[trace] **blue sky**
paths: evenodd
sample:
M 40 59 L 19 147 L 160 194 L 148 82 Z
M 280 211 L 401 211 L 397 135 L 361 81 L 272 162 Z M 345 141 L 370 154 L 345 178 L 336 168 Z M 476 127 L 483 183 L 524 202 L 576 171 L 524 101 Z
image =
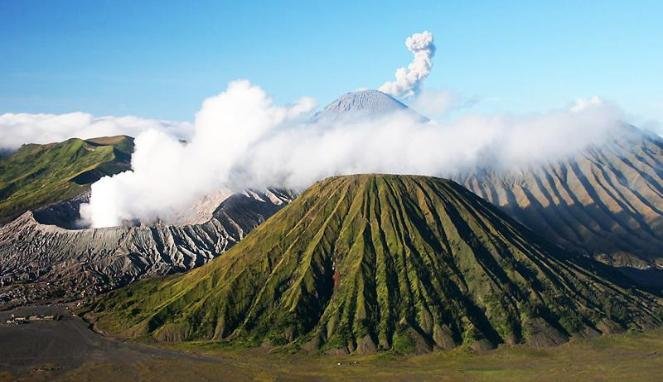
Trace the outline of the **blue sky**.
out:
M 433 1 L 429 2 L 347 1 L 214 2 L 156 1 L 0 1 L 0 112 L 58 113 L 82 111 L 98 115 L 131 115 L 178 120 L 192 120 L 203 99 L 219 92 L 233 79 L 246 78 L 266 89 L 279 102 L 290 102 L 302 96 L 313 96 L 322 105 L 346 91 L 364 87 L 376 87 L 393 77 L 394 70 L 412 60 L 402 42 L 410 33 L 428 30 L 434 33 L 437 50 L 434 69 L 424 86 L 429 89 L 445 89 L 482 100 L 476 109 L 486 112 L 527 112 L 560 107 L 577 98 L 597 95 L 615 102 L 638 117 L 663 120 L 663 1 Z

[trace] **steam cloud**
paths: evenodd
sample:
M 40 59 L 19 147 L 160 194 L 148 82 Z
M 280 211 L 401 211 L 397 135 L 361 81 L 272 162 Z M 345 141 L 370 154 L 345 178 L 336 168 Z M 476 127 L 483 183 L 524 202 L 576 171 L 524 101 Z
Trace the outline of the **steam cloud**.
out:
M 222 188 L 229 181 L 232 168 L 237 165 L 249 148 L 278 125 L 293 122 L 298 116 L 313 109 L 314 104 L 311 98 L 304 98 L 294 105 L 286 107 L 276 106 L 263 90 L 245 81 L 231 82 L 226 91 L 204 101 L 201 110 L 197 113 L 190 143 L 184 144 L 175 137 L 158 130 L 149 130 L 136 137 L 131 171 L 104 178 L 93 184 L 90 203 L 81 206 L 81 216 L 95 227 L 115 226 L 132 219 L 144 221 L 166 220 L 204 195 Z
M 144 132 L 135 139 L 136 147 L 132 162 L 133 171 L 104 178 L 92 185 L 91 203 L 81 208 L 82 216 L 95 227 L 114 226 L 132 218 L 147 222 L 157 219 L 167 221 L 174 212 L 187 207 L 203 195 L 221 188 L 239 190 L 249 187 L 280 186 L 301 189 L 326 176 L 370 172 L 445 176 L 465 168 L 487 165 L 509 168 L 552 159 L 570 154 L 592 143 L 599 143 L 609 135 L 610 130 L 618 126 L 622 116 L 617 108 L 597 98 L 579 101 L 569 107 L 538 114 L 516 116 L 502 115 L 465 115 L 448 122 L 423 121 L 410 113 L 398 113 L 365 120 L 334 122 L 326 121 L 310 122 L 305 113 L 313 109 L 313 101 L 306 98 L 291 106 L 277 106 L 263 90 L 244 80 L 231 83 L 223 93 L 206 100 L 197 114 L 190 143 L 184 145 L 171 135 L 155 130 Z
M 433 36 L 431 32 L 425 31 L 420 33 L 415 33 L 406 39 L 405 44 L 408 50 L 412 52 L 414 56 L 412 61 L 407 68 L 398 68 L 395 73 L 395 81 L 387 82 L 380 86 L 379 90 L 385 93 L 396 97 L 407 98 L 412 96 L 418 93 L 422 82 L 430 74 L 432 67 L 432 59 L 435 53 L 435 46 L 433 42 Z
M 184 139 L 188 138 L 192 131 L 191 123 L 148 119 L 131 116 L 119 117 L 95 117 L 89 114 L 80 112 L 61 114 L 46 114 L 8 113 L 0 115 L 0 150 L 14 150 L 26 143 L 48 143 L 61 141 L 75 137 L 84 139 L 103 136 L 120 135 L 136 136 L 145 131 L 156 129 L 177 137 Z

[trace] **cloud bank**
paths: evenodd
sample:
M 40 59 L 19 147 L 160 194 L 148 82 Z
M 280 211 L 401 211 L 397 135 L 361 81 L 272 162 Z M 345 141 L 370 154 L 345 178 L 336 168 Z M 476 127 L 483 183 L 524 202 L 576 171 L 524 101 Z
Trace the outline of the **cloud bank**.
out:
M 133 171 L 104 178 L 93 185 L 90 204 L 82 206 L 81 215 L 95 227 L 113 226 L 135 219 L 148 222 L 160 219 L 167 222 L 174 212 L 187 207 L 197 199 L 220 188 L 239 190 L 249 187 L 277 186 L 301 189 L 324 177 L 341 174 L 370 173 L 419 174 L 445 176 L 464 169 L 485 166 L 512 168 L 569 155 L 593 143 L 600 143 L 609 136 L 611 130 L 619 127 L 622 116 L 619 109 L 597 98 L 577 101 L 567 107 L 538 114 L 518 115 L 465 115 L 446 122 L 423 121 L 410 113 L 396 113 L 369 119 L 342 122 L 326 121 L 311 122 L 306 116 L 315 104 L 309 99 L 303 99 L 293 105 L 279 106 L 260 88 L 244 80 L 231 83 L 224 92 L 205 101 L 196 117 L 191 140 L 186 145 L 162 131 L 150 130 L 138 135 L 132 163 Z
M 276 106 L 263 90 L 245 81 L 231 82 L 223 93 L 205 100 L 195 119 L 194 128 L 189 142 L 184 144 L 175 137 L 157 129 L 151 129 L 136 136 L 131 171 L 104 178 L 93 184 L 90 203 L 81 206 L 81 216 L 95 227 L 115 226 L 134 219 L 149 222 L 159 219 L 166 221 L 205 195 L 224 187 L 230 178 L 232 168 L 236 166 L 250 147 L 278 125 L 294 122 L 301 115 L 313 109 L 315 103 L 309 98 L 304 98 L 292 106 Z
M 412 61 L 407 68 L 398 68 L 395 73 L 395 81 L 387 82 L 380 86 L 378 90 L 396 97 L 407 98 L 412 96 L 418 93 L 422 82 L 430 74 L 432 67 L 432 59 L 435 53 L 436 48 L 433 42 L 433 33 L 426 31 L 419 33 L 415 33 L 406 39 L 405 44 L 407 48 L 414 56 Z
M 8 113 L 0 115 L 0 150 L 14 150 L 26 143 L 46 143 L 57 142 L 75 137 L 84 139 L 103 136 L 122 135 L 136 136 L 148 130 L 159 130 L 176 137 L 187 140 L 192 131 L 192 124 L 185 122 L 178 122 L 141 118 L 132 116 L 116 117 L 107 116 L 103 117 L 95 117 L 89 114 L 80 112 L 63 114 L 46 114 Z

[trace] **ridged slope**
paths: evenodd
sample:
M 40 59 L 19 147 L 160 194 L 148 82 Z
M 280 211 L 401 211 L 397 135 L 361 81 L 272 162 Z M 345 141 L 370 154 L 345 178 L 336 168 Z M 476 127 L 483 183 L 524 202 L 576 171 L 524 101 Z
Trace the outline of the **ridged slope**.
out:
M 619 277 L 590 260 L 579 260 L 546 243 L 488 203 L 454 182 L 435 178 L 407 176 L 363 175 L 331 178 L 316 184 L 256 229 L 230 251 L 206 265 L 181 276 L 141 282 L 109 294 L 89 312 L 99 328 L 127 336 L 151 336 L 160 340 L 233 340 L 255 345 L 265 343 L 343 352 L 370 352 L 380 349 L 392 349 L 398 352 L 428 351 L 435 347 L 448 348 L 464 343 L 476 347 L 490 347 L 500 343 L 560 344 L 573 334 L 593 334 L 626 328 L 641 328 L 659 324 L 659 304 L 655 298 L 637 290 L 626 290 L 608 279 Z
M 68 230 L 56 226 L 41 224 L 28 212 L 4 226 L 0 227 L 0 308 L 52 299 L 74 300 L 110 290 L 147 276 L 155 276 L 184 271 L 202 265 L 234 245 L 250 231 L 293 199 L 291 193 L 275 190 L 267 190 L 263 192 L 249 192 L 231 195 L 218 206 L 210 220 L 202 224 L 184 225 L 171 225 L 157 224 L 146 226 L 74 230 Z
M 656 265 L 663 268 L 663 141 L 659 138 L 631 129 L 623 131 L 623 135 L 605 145 L 594 146 L 570 158 L 524 169 L 520 171 L 498 171 L 484 170 L 456 177 L 459 182 L 480 196 L 501 208 L 510 215 L 548 239 L 568 248 L 580 249 L 613 264 L 641 267 Z

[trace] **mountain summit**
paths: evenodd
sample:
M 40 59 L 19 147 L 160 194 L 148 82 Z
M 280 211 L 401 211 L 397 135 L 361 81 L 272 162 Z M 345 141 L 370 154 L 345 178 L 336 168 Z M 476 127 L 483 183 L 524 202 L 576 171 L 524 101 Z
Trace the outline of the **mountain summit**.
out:
M 230 251 L 206 265 L 184 275 L 141 282 L 111 293 L 93 306 L 89 314 L 101 329 L 132 337 L 150 336 L 161 341 L 205 340 L 230 340 L 256 346 L 263 344 L 329 352 L 371 352 L 389 349 L 399 353 L 422 352 L 465 344 L 474 348 L 487 348 L 502 343 L 559 344 L 573 335 L 589 335 L 660 324 L 658 299 L 628 286 L 618 276 L 591 260 L 577 258 L 544 241 L 471 192 L 451 180 L 419 176 L 359 175 L 335 177 L 318 182 L 248 235 Z
M 377 90 L 360 90 L 362 91 L 349 92 L 341 96 L 329 104 L 321 111 L 314 116 L 314 121 L 335 121 L 341 119 L 351 119 L 377 117 L 388 115 L 397 112 L 404 112 L 413 116 L 418 119 L 426 120 L 426 118 L 418 114 L 401 102 L 389 95 Z

